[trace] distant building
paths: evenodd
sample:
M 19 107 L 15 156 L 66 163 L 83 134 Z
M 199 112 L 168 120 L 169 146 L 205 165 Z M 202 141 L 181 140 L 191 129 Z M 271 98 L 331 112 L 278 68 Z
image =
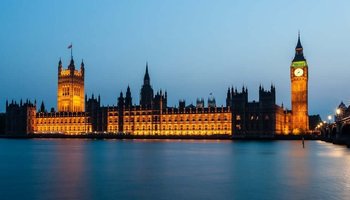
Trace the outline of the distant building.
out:
M 346 106 L 343 102 L 341 102 L 337 109 L 334 117 L 335 125 L 332 130 L 332 134 L 331 137 L 340 137 L 349 139 L 350 137 L 350 106 Z M 338 135 L 338 136 L 336 135 L 337 133 Z
M 134 135 L 218 135 L 257 136 L 271 136 L 275 134 L 306 133 L 309 129 L 308 102 L 307 94 L 308 90 L 308 67 L 304 57 L 299 35 L 295 55 L 290 68 L 292 103 L 292 110 L 287 110 L 283 106 L 276 105 L 276 90 L 274 84 L 266 91 L 263 86 L 259 86 L 259 101 L 248 102 L 248 89 L 244 86 L 240 92 L 232 87 L 228 89 L 226 97 L 226 106 L 217 106 L 215 98 L 211 93 L 206 106 L 203 98 L 198 98 L 195 105 L 186 105 L 185 100 L 180 100 L 178 107 L 168 107 L 167 91 L 158 90 L 155 94 L 151 85 L 148 63 L 147 62 L 143 83 L 140 92 L 140 100 L 139 105 L 133 105 L 132 94 L 128 85 L 125 95 L 121 92 L 117 100 L 117 104 L 110 106 L 102 106 L 100 96 L 95 98 L 93 94 L 89 100 L 85 94 L 84 82 L 85 68 L 83 61 L 79 70 L 75 69 L 74 61 L 72 56 L 68 69 L 63 69 L 61 59 L 58 64 L 57 112 L 52 108 L 49 113 L 42 102 L 37 112 L 36 103 L 29 102 L 23 103 L 12 102 L 6 104 L 5 127 L 7 134 L 28 133 L 44 133 L 83 134 L 91 132 L 118 133 L 124 133 Z
M 341 102 L 338 107 L 337 110 L 338 113 L 336 113 L 335 118 L 336 123 L 338 121 L 344 120 L 342 119 L 346 118 L 349 118 L 350 116 L 350 106 L 346 106 L 343 102 Z
M 322 123 L 322 119 L 321 119 L 320 115 L 310 115 L 309 118 L 309 130 L 315 130 L 317 126 L 321 123 Z
M 0 135 L 1 135 L 5 134 L 5 130 L 6 118 L 6 114 L 4 113 L 0 113 Z
M 25 103 L 23 103 L 21 99 L 20 103 L 15 102 L 13 101 L 9 104 L 10 103 L 6 102 L 6 117 L 5 126 L 6 130 L 5 133 L 8 134 L 18 135 L 21 134 L 31 133 L 35 132 L 36 128 L 36 107 L 35 102 L 33 103 L 27 99 Z

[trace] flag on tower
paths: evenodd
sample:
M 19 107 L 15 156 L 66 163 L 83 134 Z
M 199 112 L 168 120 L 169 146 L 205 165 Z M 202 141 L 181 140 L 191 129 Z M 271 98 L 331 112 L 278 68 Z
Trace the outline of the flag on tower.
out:
M 71 43 L 68 47 L 68 49 L 71 49 L 72 48 L 72 44 Z

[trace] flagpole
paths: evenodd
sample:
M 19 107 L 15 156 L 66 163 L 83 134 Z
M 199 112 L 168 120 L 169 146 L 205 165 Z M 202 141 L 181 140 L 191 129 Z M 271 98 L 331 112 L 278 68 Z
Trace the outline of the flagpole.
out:
M 71 44 L 71 49 L 70 47 L 71 51 L 71 59 L 73 59 L 72 52 L 72 48 L 73 50 L 72 42 Z

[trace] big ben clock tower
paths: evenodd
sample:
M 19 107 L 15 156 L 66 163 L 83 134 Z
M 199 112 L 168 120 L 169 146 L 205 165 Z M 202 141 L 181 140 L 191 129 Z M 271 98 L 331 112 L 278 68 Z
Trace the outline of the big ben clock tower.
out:
M 293 134 L 297 134 L 306 133 L 308 130 L 309 125 L 308 114 L 308 66 L 303 54 L 303 48 L 300 41 L 300 34 L 298 34 L 298 40 L 297 45 L 295 49 L 295 56 L 291 64 L 290 70 L 291 82 L 291 94 L 292 116 L 292 128 Z

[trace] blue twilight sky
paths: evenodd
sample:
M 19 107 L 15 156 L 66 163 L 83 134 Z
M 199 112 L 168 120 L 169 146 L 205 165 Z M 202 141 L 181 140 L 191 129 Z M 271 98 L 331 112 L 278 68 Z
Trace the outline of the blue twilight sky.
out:
M 224 104 L 227 88 L 232 85 L 241 88 L 243 84 L 249 88 L 249 100 L 258 100 L 258 88 L 260 83 L 269 88 L 271 83 L 276 84 L 277 102 L 290 108 L 290 88 L 289 67 L 294 54 L 298 30 L 300 29 L 304 52 L 309 64 L 309 113 L 325 116 L 334 112 L 335 107 L 342 101 L 349 105 L 350 43 L 350 1 L 298 0 L 226 0 L 207 1 L 203 0 L 147 0 L 142 1 L 118 0 L 103 1 L 71 0 L 0 0 L 0 7 L 0 77 L 0 111 L 4 112 L 6 100 L 25 98 L 44 100 L 47 107 L 56 107 L 57 65 L 60 56 L 67 67 L 70 53 L 67 47 L 72 41 L 74 49 L 74 59 L 78 65 L 84 59 L 86 70 L 85 88 L 88 95 L 100 94 L 104 105 L 114 105 L 118 94 L 130 84 L 134 102 L 138 102 L 146 62 L 148 60 L 152 86 L 155 90 L 168 89 L 169 105 L 175 105 L 180 98 L 194 104 L 197 97 L 207 98 L 212 91 L 219 105 Z

